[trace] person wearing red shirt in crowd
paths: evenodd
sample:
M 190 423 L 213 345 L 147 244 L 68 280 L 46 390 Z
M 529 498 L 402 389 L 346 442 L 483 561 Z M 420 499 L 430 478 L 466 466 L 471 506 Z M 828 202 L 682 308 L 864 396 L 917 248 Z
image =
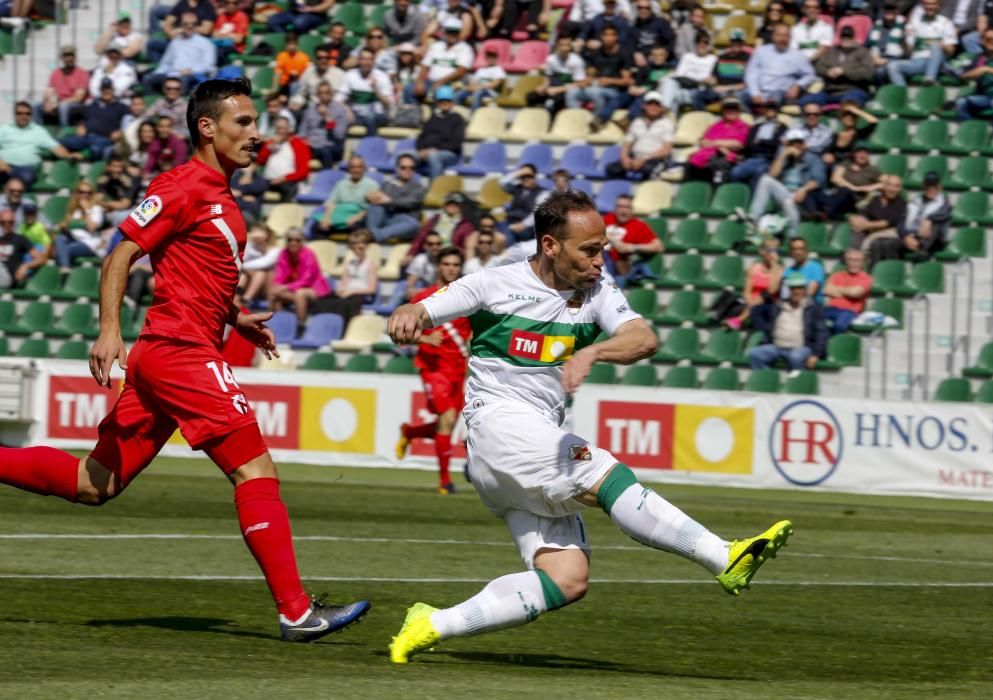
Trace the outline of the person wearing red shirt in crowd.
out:
M 618 286 L 624 287 L 627 283 L 641 279 L 654 277 L 646 262 L 647 258 L 663 251 L 662 242 L 642 219 L 636 218 L 633 213 L 633 201 L 631 196 L 625 194 L 617 197 L 614 212 L 608 213 L 603 217 L 607 236 L 610 242 L 609 255 L 605 256 L 605 263 L 611 275 L 615 277 Z
M 100 334 L 89 354 L 90 371 L 99 385 L 109 387 L 115 359 L 127 375 L 116 405 L 99 425 L 97 446 L 83 459 L 50 447 L 0 448 L 0 483 L 86 505 L 99 505 L 116 496 L 150 463 L 178 427 L 192 448 L 205 451 L 234 484 L 234 499 L 243 538 L 262 570 L 278 609 L 281 634 L 284 641 L 308 642 L 344 627 L 361 617 L 370 607 L 365 600 L 345 606 L 329 606 L 308 598 L 298 575 L 288 516 L 280 496 L 277 472 L 251 407 L 220 352 L 226 323 L 269 355 L 275 354 L 275 336 L 264 324 L 272 315 L 245 313 L 233 304 L 246 240 L 246 225 L 227 183 L 235 170 L 250 165 L 252 152 L 259 139 L 249 80 L 207 80 L 198 86 L 189 102 L 187 119 L 195 152 L 192 160 L 152 180 L 145 199 L 119 228 L 124 237 L 105 261 L 100 281 Z M 155 276 L 154 298 L 138 341 L 128 354 L 120 332 L 120 309 L 133 261 L 148 253 Z
M 836 272 L 829 276 L 825 285 L 825 295 L 829 298 L 825 312 L 825 319 L 830 322 L 832 335 L 846 332 L 856 317 L 864 311 L 872 288 L 872 277 L 864 271 L 864 254 L 859 248 L 850 248 L 844 252 L 845 270 Z
M 38 123 L 43 125 L 57 114 L 59 124 L 62 128 L 69 126 L 73 115 L 81 112 L 88 97 L 90 73 L 76 65 L 76 48 L 68 45 L 62 48 L 62 65 L 53 70 L 41 101 L 34 105 L 34 118 Z
M 218 57 L 218 64 L 223 64 L 231 53 L 243 54 L 244 53 L 250 22 L 248 15 L 238 8 L 238 0 L 225 0 L 219 4 L 221 8 L 216 17 L 211 37 L 217 47 Z
M 420 339 L 415 364 L 421 375 L 427 397 L 429 410 L 437 416 L 436 422 L 413 425 L 407 423 L 401 424 L 401 435 L 396 446 L 397 458 L 401 460 L 405 457 L 410 441 L 417 438 L 433 439 L 439 464 L 439 494 L 446 495 L 454 493 L 455 489 L 448 472 L 451 452 L 451 435 L 458 415 L 464 405 L 464 385 L 472 330 L 468 319 L 462 317 L 425 331 Z M 464 258 L 460 249 L 452 246 L 439 251 L 437 284 L 420 291 L 409 302 L 414 304 L 436 293 L 444 293 L 446 286 L 460 277 Z
M 296 194 L 299 184 L 309 176 L 311 152 L 310 147 L 304 139 L 292 133 L 290 122 L 285 116 L 275 118 L 273 136 L 264 142 L 258 154 L 256 162 L 262 169 L 262 176 L 269 184 L 270 189 L 279 192 L 282 202 L 292 201 Z

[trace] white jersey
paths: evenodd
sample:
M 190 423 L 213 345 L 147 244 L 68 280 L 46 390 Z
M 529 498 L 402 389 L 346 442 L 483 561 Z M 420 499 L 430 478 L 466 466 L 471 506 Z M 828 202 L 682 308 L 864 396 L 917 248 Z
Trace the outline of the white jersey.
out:
M 564 410 L 565 395 L 561 385 L 562 367 L 578 350 L 594 343 L 601 330 L 612 336 L 622 324 L 641 317 L 631 309 L 623 293 L 616 285 L 600 281 L 590 290 L 557 291 L 546 286 L 532 270 L 530 262 L 526 260 L 519 263 L 486 269 L 461 278 L 423 301 L 433 327 L 461 316 L 469 317 L 473 332 L 466 396 L 467 406 L 477 401 L 521 402 L 561 422 Z

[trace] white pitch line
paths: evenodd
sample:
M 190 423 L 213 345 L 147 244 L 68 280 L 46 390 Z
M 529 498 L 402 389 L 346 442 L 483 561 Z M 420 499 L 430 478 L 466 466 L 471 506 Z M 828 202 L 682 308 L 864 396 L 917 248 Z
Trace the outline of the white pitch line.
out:
M 64 534 L 34 533 L 0 534 L 0 540 L 201 540 L 241 540 L 241 535 L 226 535 L 175 533 L 128 533 L 92 534 L 68 533 Z M 415 544 L 499 547 L 511 547 L 511 543 L 504 541 L 482 541 L 451 539 L 364 537 L 313 535 L 309 536 L 294 536 L 294 541 Z M 788 556 L 793 557 L 934 564 L 985 567 L 993 567 L 993 561 L 956 560 L 875 555 L 828 554 L 790 551 Z M 594 545 L 594 551 L 649 551 L 645 545 Z
M 101 574 L 0 574 L 0 580 L 124 580 L 147 581 L 263 581 L 264 577 L 256 575 L 147 575 Z M 878 588 L 889 587 L 912 588 L 993 588 L 993 582 L 952 582 L 864 581 L 763 581 L 759 586 L 840 587 L 871 587 Z M 366 582 L 432 584 L 467 583 L 479 584 L 489 582 L 483 578 L 431 578 L 385 577 L 304 576 L 304 580 L 316 582 Z M 597 584 L 700 585 L 712 586 L 713 582 L 706 579 L 594 579 L 590 583 Z

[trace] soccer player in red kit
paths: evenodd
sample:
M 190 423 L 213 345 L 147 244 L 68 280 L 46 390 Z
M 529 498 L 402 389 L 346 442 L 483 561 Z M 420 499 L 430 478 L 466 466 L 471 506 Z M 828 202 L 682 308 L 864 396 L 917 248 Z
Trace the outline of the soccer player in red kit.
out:
M 259 140 L 249 80 L 208 80 L 197 87 L 188 104 L 187 121 L 195 153 L 191 160 L 153 179 L 143 200 L 120 226 L 124 238 L 104 262 L 100 285 L 100 334 L 89 355 L 90 371 L 100 385 L 111 386 L 110 371 L 115 360 L 125 372 L 125 385 L 114 407 L 99 426 L 97 447 L 82 459 L 49 447 L 0 448 L 0 482 L 40 494 L 59 496 L 71 502 L 99 505 L 116 496 L 147 466 L 178 427 L 191 446 L 206 453 L 231 480 L 241 533 L 263 572 L 278 609 L 281 636 L 286 641 L 310 642 L 359 619 L 370 607 L 366 601 L 333 607 L 308 597 L 299 579 L 286 508 L 280 499 L 278 475 L 250 405 L 220 353 L 225 323 L 268 354 L 275 354 L 275 337 L 263 324 L 272 315 L 243 313 L 233 303 L 246 241 L 246 225 L 227 183 L 235 170 L 249 165 Z M 150 253 L 155 279 L 154 298 L 139 338 L 128 355 L 121 337 L 119 311 L 133 260 Z
M 437 416 L 436 422 L 416 425 L 403 424 L 396 449 L 398 459 L 404 459 L 410 440 L 417 438 L 433 439 L 439 464 L 439 493 L 445 495 L 454 494 L 455 488 L 448 473 L 451 454 L 451 435 L 458 415 L 464 404 L 464 386 L 471 333 L 471 327 L 467 318 L 459 318 L 423 333 L 414 363 L 421 375 L 427 397 L 429 410 Z M 423 290 L 411 298 L 412 304 L 436 293 L 461 276 L 463 254 L 458 247 L 448 247 L 439 252 L 438 261 L 437 284 Z

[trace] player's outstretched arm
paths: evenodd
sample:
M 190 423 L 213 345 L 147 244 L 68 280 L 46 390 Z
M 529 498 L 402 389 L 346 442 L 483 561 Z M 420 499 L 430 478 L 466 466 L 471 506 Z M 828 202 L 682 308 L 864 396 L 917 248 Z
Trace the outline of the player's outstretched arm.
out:
M 104 261 L 100 282 L 100 333 L 89 354 L 89 364 L 91 373 L 99 385 L 110 387 L 110 372 L 115 359 L 122 370 L 126 369 L 127 351 L 121 335 L 120 322 L 120 308 L 133 262 L 144 253 L 138 245 L 125 237 Z
M 388 332 L 393 341 L 399 344 L 412 343 L 420 340 L 422 330 L 430 325 L 430 321 L 426 309 L 423 304 L 406 304 L 399 307 L 391 314 L 388 323 Z
M 630 364 L 653 355 L 657 351 L 658 339 L 651 327 L 644 319 L 637 318 L 629 321 L 620 326 L 614 336 L 607 340 L 587 347 L 579 351 L 564 365 L 562 379 L 563 390 L 570 394 L 576 391 L 588 375 L 595 362 L 607 362 L 621 364 Z

